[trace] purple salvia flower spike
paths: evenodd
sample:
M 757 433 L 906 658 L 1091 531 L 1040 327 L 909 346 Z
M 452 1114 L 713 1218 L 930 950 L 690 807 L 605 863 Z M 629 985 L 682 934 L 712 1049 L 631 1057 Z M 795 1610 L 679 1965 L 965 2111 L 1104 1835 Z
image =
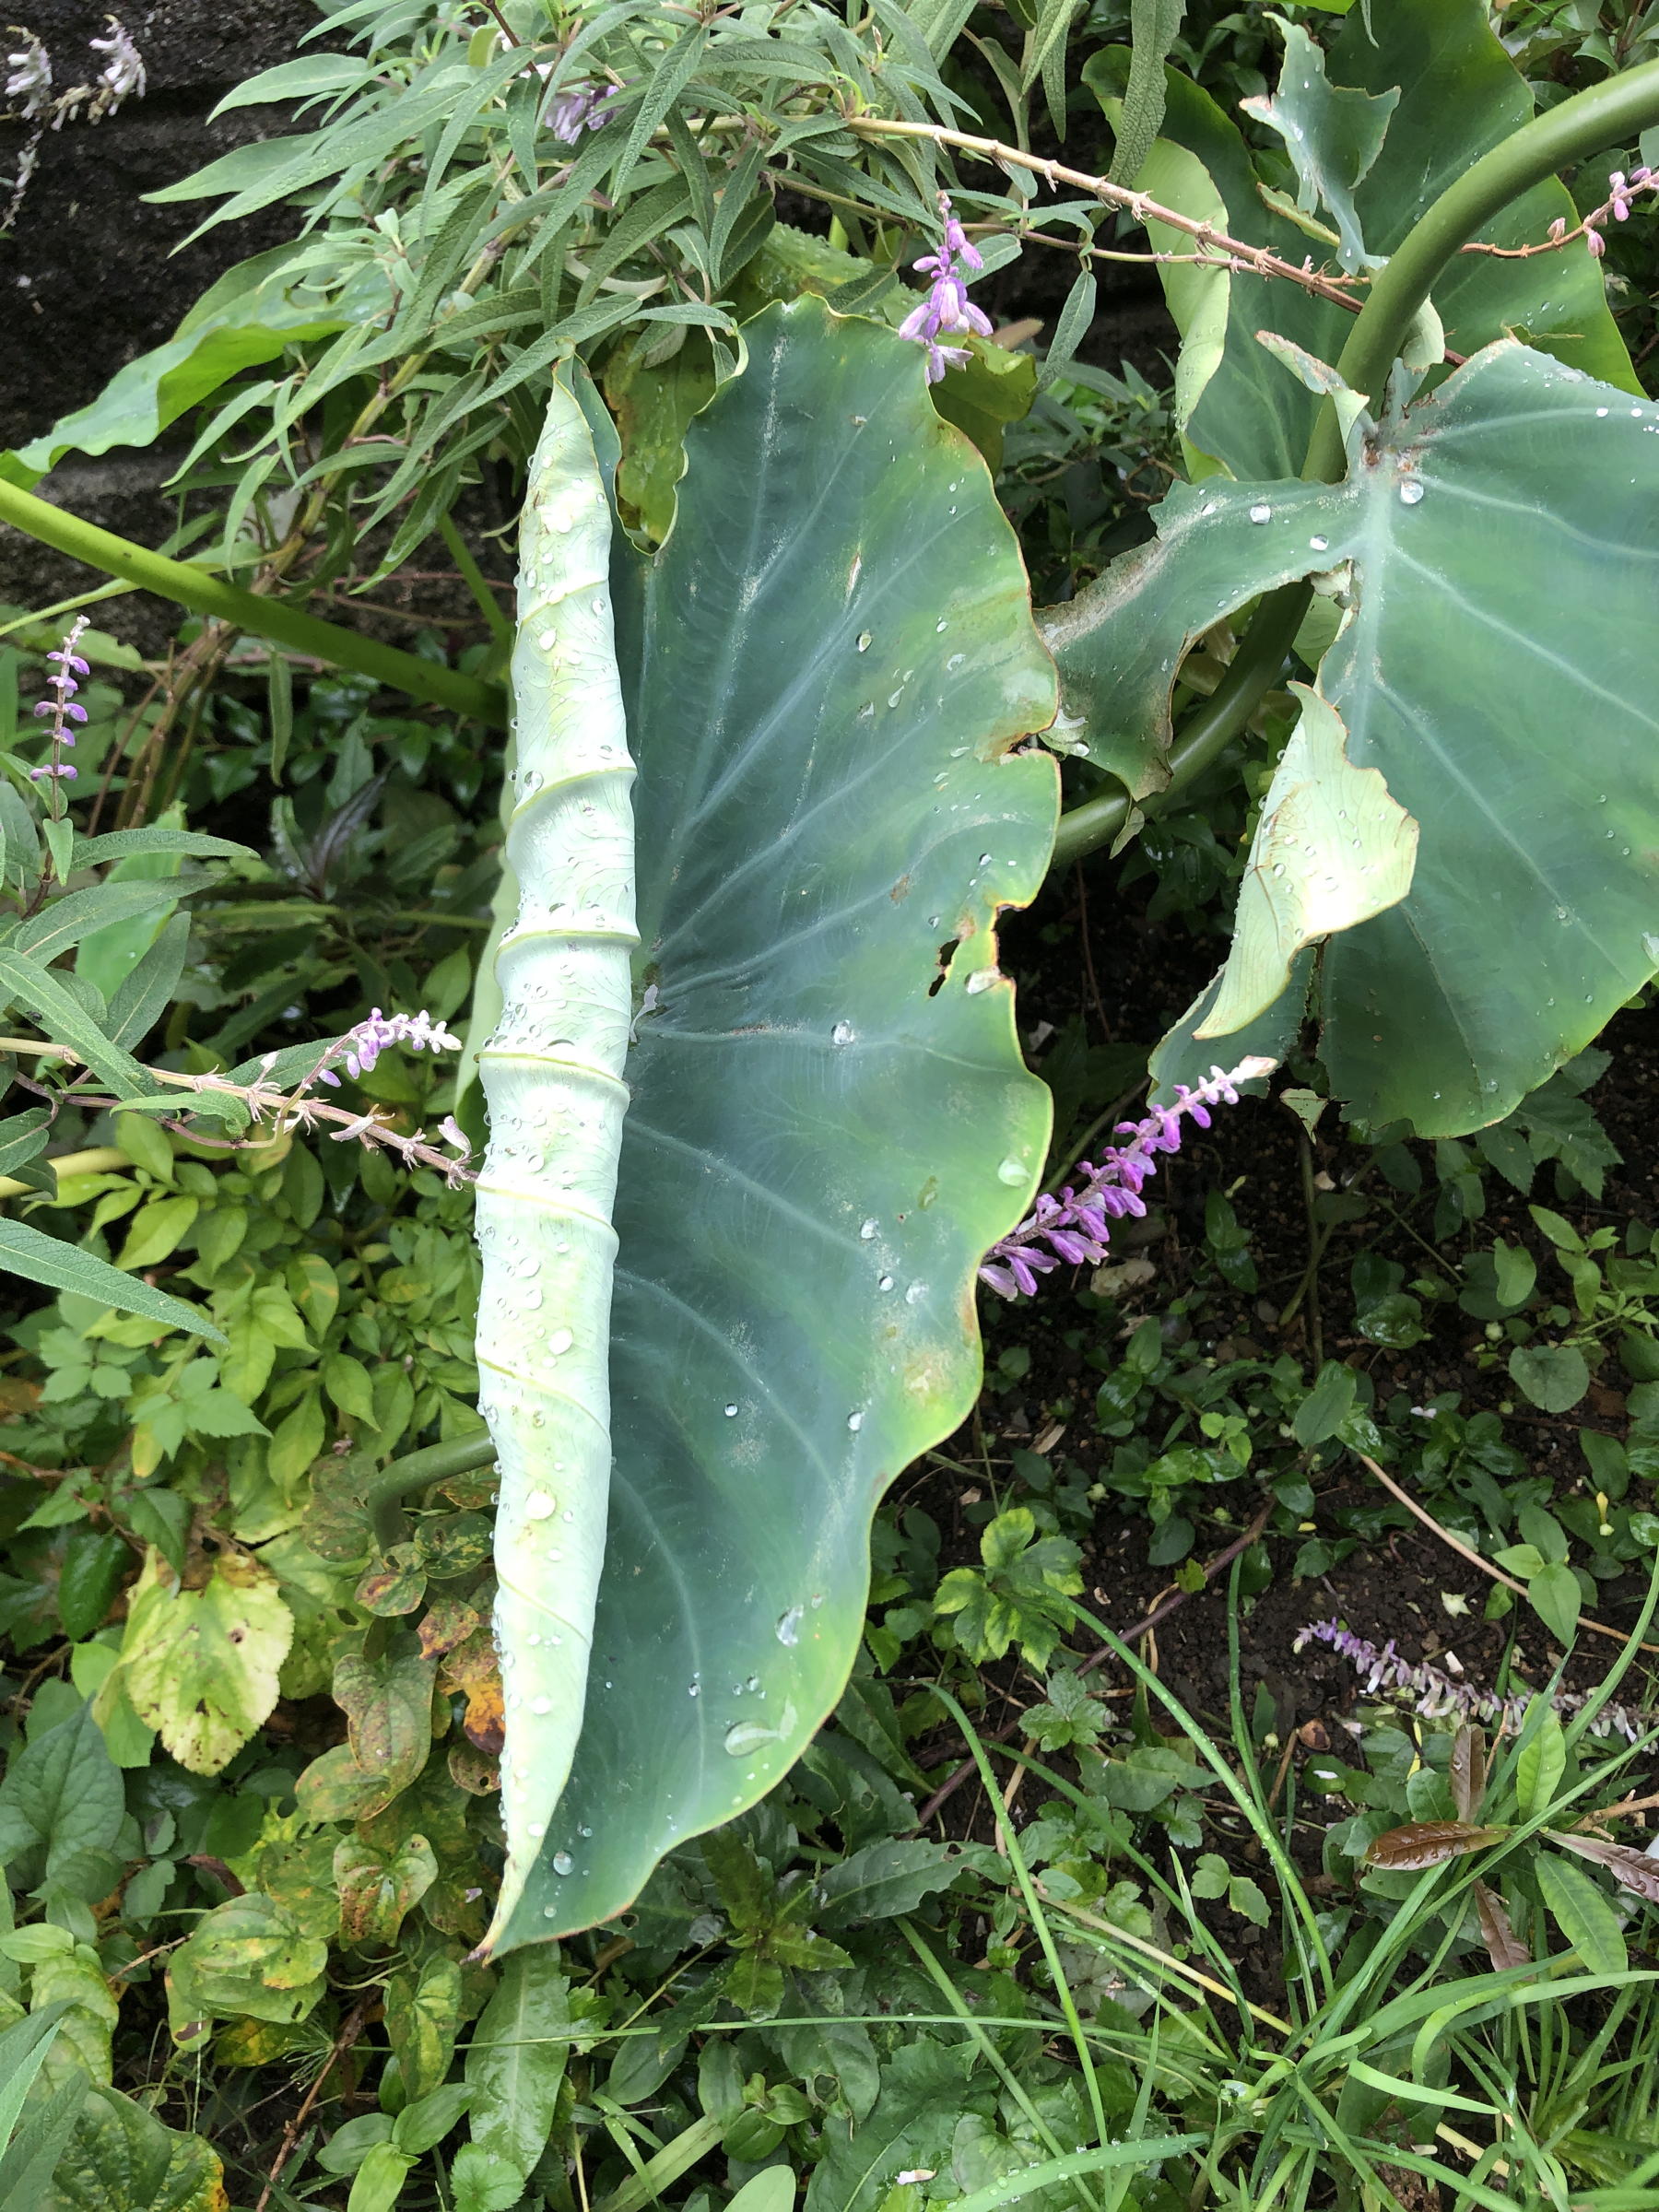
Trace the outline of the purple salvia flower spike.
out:
M 1105 1261 L 1109 1253 L 1108 1217 L 1144 1216 L 1147 1208 L 1139 1194 L 1143 1183 L 1157 1172 L 1157 1155 L 1178 1150 L 1183 1115 L 1208 1128 L 1208 1108 L 1219 1102 L 1237 1103 L 1240 1084 L 1266 1076 L 1277 1063 L 1253 1055 L 1230 1072 L 1216 1067 L 1200 1087 L 1179 1086 L 1175 1106 L 1154 1108 L 1142 1121 L 1120 1124 L 1116 1133 L 1131 1137 L 1128 1145 L 1108 1147 L 1098 1168 L 1080 1162 L 1084 1182 L 1055 1194 L 1040 1193 L 1030 1215 L 992 1250 L 980 1270 L 981 1280 L 1003 1296 L 1031 1295 L 1037 1287 L 1033 1271 L 1049 1272 L 1057 1265 Z
M 938 344 L 939 335 L 991 335 L 994 326 L 986 314 L 968 299 L 966 279 L 959 270 L 976 271 L 983 267 L 982 256 L 971 246 L 946 193 L 939 195 L 943 241 L 935 253 L 918 258 L 912 265 L 916 271 L 933 278 L 928 293 L 900 326 L 899 335 L 927 347 L 926 381 L 931 384 L 941 381 L 948 368 L 965 368 L 972 356 L 965 347 Z

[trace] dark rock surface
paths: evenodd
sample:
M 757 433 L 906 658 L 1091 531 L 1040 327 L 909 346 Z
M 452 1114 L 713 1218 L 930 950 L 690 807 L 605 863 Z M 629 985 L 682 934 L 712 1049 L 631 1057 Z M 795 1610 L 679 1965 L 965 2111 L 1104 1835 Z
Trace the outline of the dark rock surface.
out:
M 318 17 L 309 0 L 162 0 L 121 17 L 147 65 L 148 92 L 93 126 L 77 119 L 46 134 L 14 229 L 0 243 L 0 448 L 20 445 L 95 396 L 119 367 L 170 336 L 183 313 L 227 267 L 291 234 L 295 218 L 282 209 L 210 233 L 176 253 L 210 203 L 147 206 L 141 195 L 181 179 L 234 146 L 293 128 L 286 108 L 248 108 L 210 123 L 212 108 L 238 81 L 291 56 Z M 159 486 L 180 455 L 170 448 L 66 462 L 41 489 L 73 512 L 147 544 L 162 540 L 177 520 Z M 93 80 L 102 57 L 89 52 L 88 40 L 106 33 L 106 8 L 86 0 L 15 0 L 22 24 L 47 46 L 59 88 Z M 0 601 L 41 606 L 91 582 L 90 572 L 9 531 L 0 530 Z M 144 616 L 136 600 L 101 606 L 98 621 L 156 651 L 170 624 L 159 607 Z M 10 178 L 29 133 L 17 124 L 0 124 L 0 177 Z

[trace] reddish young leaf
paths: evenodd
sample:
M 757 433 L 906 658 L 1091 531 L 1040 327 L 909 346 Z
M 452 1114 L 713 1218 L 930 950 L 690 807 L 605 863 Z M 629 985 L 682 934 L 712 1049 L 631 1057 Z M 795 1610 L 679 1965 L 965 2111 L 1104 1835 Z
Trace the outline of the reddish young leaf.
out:
M 1485 1794 L 1487 1772 L 1485 1734 L 1479 1726 L 1466 1723 L 1459 1727 L 1453 1740 L 1449 1773 L 1449 1783 L 1454 1807 L 1460 1820 L 1472 1823 L 1477 1818 Z
M 1608 1869 L 1618 1883 L 1653 1903 L 1659 1903 L 1659 1861 L 1634 1848 L 1581 1833 L 1545 1830 L 1550 1841 L 1562 1848 Z
M 1429 1821 L 1407 1823 L 1385 1832 L 1371 1842 L 1364 1855 L 1367 1865 L 1384 1871 L 1416 1871 L 1441 1865 L 1454 1857 L 1504 1840 L 1511 1830 L 1497 1827 L 1477 1827 L 1463 1821 Z
M 1473 1886 L 1475 1902 L 1482 1935 L 1495 1971 L 1502 1971 L 1531 1962 L 1531 1953 L 1515 1934 L 1503 1900 L 1486 1882 L 1477 1879 Z

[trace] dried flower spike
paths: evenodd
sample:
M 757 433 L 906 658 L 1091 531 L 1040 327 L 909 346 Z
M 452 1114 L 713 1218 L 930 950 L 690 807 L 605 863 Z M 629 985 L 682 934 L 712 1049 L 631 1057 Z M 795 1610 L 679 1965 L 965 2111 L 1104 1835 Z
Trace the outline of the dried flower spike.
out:
M 1297 1634 L 1294 1648 L 1299 1653 L 1311 1641 L 1324 1642 L 1350 1663 L 1360 1677 L 1366 1696 L 1383 1691 L 1410 1696 L 1415 1712 L 1425 1718 L 1501 1723 L 1507 1732 L 1517 1733 L 1531 1701 L 1530 1692 L 1516 1692 L 1506 1697 L 1472 1684 L 1428 1663 L 1409 1663 L 1399 1653 L 1392 1637 L 1381 1649 L 1332 1619 L 1309 1624 Z M 1618 1735 L 1636 1744 L 1654 1726 L 1653 1716 L 1622 1704 L 1607 1703 L 1591 1722 L 1589 1733 L 1598 1735 Z M 1558 1713 L 1566 1718 L 1581 1711 L 1587 1700 L 1577 1693 L 1560 1692 L 1550 1700 Z

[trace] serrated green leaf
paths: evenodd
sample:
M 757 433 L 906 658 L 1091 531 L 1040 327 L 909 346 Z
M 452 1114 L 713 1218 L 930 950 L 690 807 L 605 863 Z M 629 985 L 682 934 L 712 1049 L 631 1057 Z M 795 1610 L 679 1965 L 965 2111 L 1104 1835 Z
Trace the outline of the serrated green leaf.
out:
M 88 1705 L 41 1735 L 13 1755 L 0 1789 L 0 1859 L 7 1863 L 33 1844 L 45 1848 L 48 1867 L 67 1862 L 80 1853 L 109 1850 L 118 1838 L 124 1811 L 124 1793 L 120 1774 L 111 1759 Z
M 57 1594 L 59 1616 L 65 1634 L 75 1642 L 89 1636 L 103 1624 L 124 1572 L 134 1557 L 122 1538 L 112 1531 L 75 1530 L 66 1542 Z
M 90 2085 L 73 2135 L 52 2178 L 53 2201 L 66 2212 L 121 2212 L 142 2206 L 146 2212 L 218 2212 L 226 2202 L 222 2164 L 217 2153 L 198 2136 L 175 2132 L 140 2104 L 108 2086 Z
M 505 1961 L 497 1988 L 472 2031 L 465 2065 L 465 2081 L 474 2094 L 468 2121 L 471 2143 L 524 2178 L 543 2154 L 550 2134 L 570 2048 L 568 1983 L 553 1952 L 540 1947 L 520 1950 Z

